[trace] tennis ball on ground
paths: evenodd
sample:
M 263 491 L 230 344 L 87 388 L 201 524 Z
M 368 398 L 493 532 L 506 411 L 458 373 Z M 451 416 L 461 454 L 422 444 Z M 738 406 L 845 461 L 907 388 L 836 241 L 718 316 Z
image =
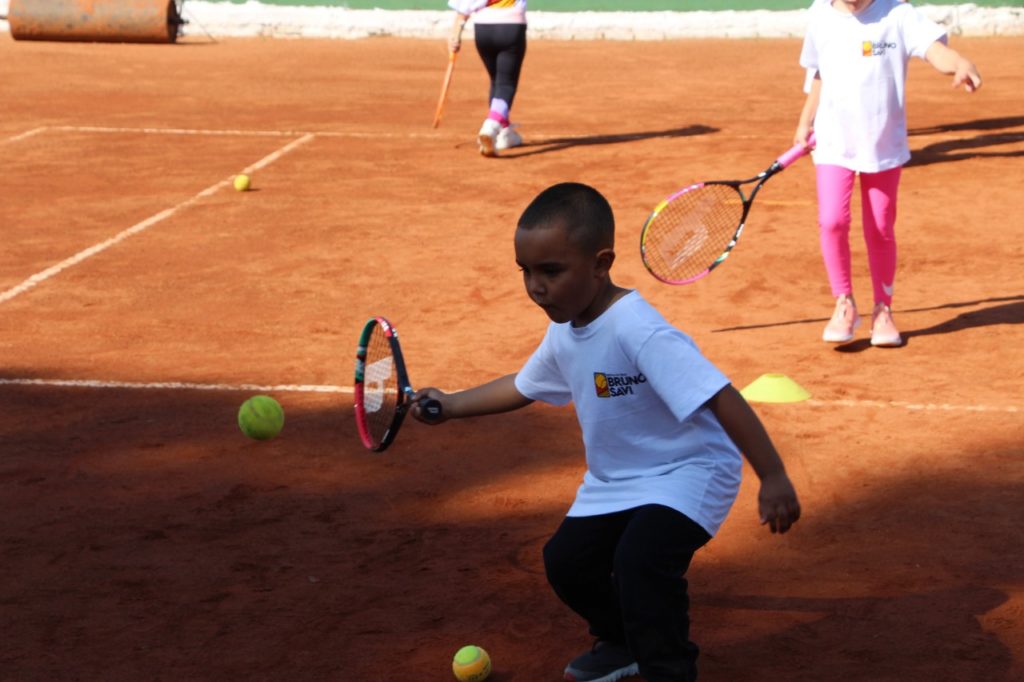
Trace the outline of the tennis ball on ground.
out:
M 489 676 L 492 668 L 489 655 L 483 648 L 473 645 L 468 645 L 459 649 L 454 656 L 452 666 L 455 677 L 461 682 L 481 682 Z
M 249 176 L 245 174 L 240 174 L 234 177 L 234 188 L 238 191 L 242 192 L 250 190 L 251 180 Z
M 282 429 L 284 422 L 284 412 L 281 406 L 274 398 L 263 395 L 258 395 L 250 398 L 241 405 L 238 415 L 238 424 L 243 433 L 250 438 L 257 440 L 268 440 L 274 438 Z

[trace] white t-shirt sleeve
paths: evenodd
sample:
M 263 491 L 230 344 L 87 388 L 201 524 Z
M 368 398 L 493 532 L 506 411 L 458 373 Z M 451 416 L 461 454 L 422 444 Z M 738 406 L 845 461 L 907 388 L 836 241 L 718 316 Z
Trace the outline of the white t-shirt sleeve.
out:
M 803 92 L 806 94 L 810 94 L 814 80 L 817 75 L 817 69 L 807 68 L 805 71 L 805 75 L 803 87 Z
M 565 405 L 572 401 L 571 388 L 558 366 L 553 352 L 550 325 L 545 337 L 517 375 L 515 381 L 515 387 L 525 397 L 555 405 Z
M 815 32 L 814 27 L 816 16 L 816 11 L 813 7 L 808 12 L 809 16 L 801 51 L 799 62 L 809 73 L 816 72 L 819 66 L 818 62 L 819 58 L 817 48 L 814 39 Z M 805 87 L 809 85 L 809 79 L 805 79 Z
M 665 330 L 653 334 L 643 345 L 638 352 L 636 363 L 641 372 L 645 375 L 658 395 L 677 419 L 682 421 L 691 415 L 729 383 L 728 378 L 703 356 L 687 335 L 675 330 Z
M 913 57 L 924 58 L 929 47 L 935 42 L 940 40 L 945 42 L 946 32 L 942 26 L 929 19 L 915 8 L 908 7 L 911 11 L 905 12 L 900 27 L 908 54 Z
M 466 16 L 470 15 L 486 6 L 488 0 L 449 0 L 448 6 L 460 14 Z

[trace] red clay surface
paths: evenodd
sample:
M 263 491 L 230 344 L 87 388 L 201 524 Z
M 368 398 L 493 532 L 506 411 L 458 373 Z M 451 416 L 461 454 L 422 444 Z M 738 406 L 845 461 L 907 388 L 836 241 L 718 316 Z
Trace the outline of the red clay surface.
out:
M 639 230 L 653 204 L 686 182 L 756 173 L 788 146 L 802 101 L 798 41 L 531 42 L 515 113 L 529 145 L 497 161 L 478 157 L 473 140 L 485 108 L 485 74 L 472 52 L 459 61 L 444 124 L 429 128 L 446 60 L 441 43 L 387 39 L 344 41 L 241 40 L 166 46 L 18 43 L 2 35 L 0 122 L 0 295 L 59 262 L 170 209 L 148 228 L 0 303 L 0 378 L 227 384 L 220 390 L 97 388 L 0 383 L 0 678 L 14 680 L 235 680 L 444 681 L 457 648 L 475 642 L 492 652 L 495 682 L 558 680 L 566 660 L 590 645 L 584 626 L 548 591 L 539 550 L 567 509 L 583 470 L 578 428 L 571 410 L 536 405 L 516 413 L 431 428 L 411 422 L 383 456 L 363 451 L 354 429 L 350 393 L 276 392 L 288 415 L 283 434 L 271 443 L 247 441 L 234 422 L 248 384 L 350 385 L 356 336 L 368 315 L 387 314 L 400 330 L 414 384 L 458 389 L 517 369 L 541 337 L 547 318 L 525 298 L 513 259 L 511 236 L 516 216 L 539 189 L 562 180 L 588 181 L 609 195 L 619 220 L 617 283 L 640 289 L 742 388 L 765 372 L 784 372 L 813 393 L 813 402 L 756 406 L 786 460 L 804 506 L 804 517 L 790 535 L 774 537 L 756 523 L 756 479 L 749 470 L 733 514 L 691 569 L 693 628 L 705 680 L 1024 680 L 1024 354 L 1024 226 L 1017 216 L 1024 144 L 1024 44 L 1018 38 L 952 40 L 978 64 L 987 84 L 976 96 L 950 91 L 947 78 L 915 62 L 908 87 L 914 163 L 904 172 L 898 229 L 902 257 L 894 312 L 909 342 L 900 350 L 871 349 L 864 337 L 837 349 L 818 340 L 831 303 L 817 245 L 812 165 L 803 160 L 766 185 L 735 254 L 711 278 L 681 289 L 659 284 L 644 272 L 637 251 Z M 254 171 L 254 192 L 210 188 L 303 136 L 318 133 Z M 871 300 L 863 244 L 855 228 L 856 294 Z M 242 134 L 161 134 L 143 128 L 236 131 Z

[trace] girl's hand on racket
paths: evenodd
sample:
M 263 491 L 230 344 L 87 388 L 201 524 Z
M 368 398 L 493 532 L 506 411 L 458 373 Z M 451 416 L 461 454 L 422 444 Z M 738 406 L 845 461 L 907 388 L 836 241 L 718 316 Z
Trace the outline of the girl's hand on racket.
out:
M 448 420 L 449 410 L 445 410 L 445 400 L 450 396 L 435 388 L 430 387 L 416 391 L 410 396 L 411 402 L 410 412 L 415 419 L 430 425 L 436 425 Z
M 798 144 L 807 149 L 813 149 L 811 141 L 813 134 L 813 128 L 809 126 L 799 125 L 794 136 L 793 143 Z
M 764 476 L 758 497 L 760 518 L 762 525 L 767 524 L 772 533 L 785 533 L 800 517 L 801 510 L 795 491 L 788 477 L 784 472 Z
M 455 19 L 448 41 L 448 51 L 453 55 L 459 52 L 461 48 L 462 33 L 468 17 L 457 13 Z

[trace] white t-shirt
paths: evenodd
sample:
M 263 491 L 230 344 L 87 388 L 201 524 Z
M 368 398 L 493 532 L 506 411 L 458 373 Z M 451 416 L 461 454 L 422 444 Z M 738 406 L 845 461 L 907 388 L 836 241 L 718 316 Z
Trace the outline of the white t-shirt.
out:
M 814 123 L 816 146 L 813 157 L 816 164 L 839 165 L 856 171 L 873 173 L 901 166 L 910 159 L 905 112 L 905 85 L 908 61 L 912 57 L 922 58 L 933 43 L 944 38 L 946 30 L 924 16 L 911 5 L 897 0 L 875 0 L 859 14 L 844 13 L 832 7 L 830 2 L 815 2 L 808 11 L 808 26 L 799 63 L 811 73 L 817 71 L 821 79 L 821 97 Z
M 473 15 L 473 21 L 477 24 L 526 24 L 526 18 L 527 0 L 449 0 L 448 6 L 464 16 Z
M 570 323 L 550 324 L 544 339 L 516 377 L 516 389 L 526 397 L 558 405 L 574 402 L 584 441 L 587 469 L 568 516 L 589 516 L 620 511 L 647 504 L 660 504 L 680 511 L 714 535 L 722 524 L 738 492 L 742 466 L 741 454 L 705 403 L 729 383 L 728 379 L 700 353 L 691 339 L 670 324 L 634 290 L 621 298 L 591 324 L 575 329 Z

